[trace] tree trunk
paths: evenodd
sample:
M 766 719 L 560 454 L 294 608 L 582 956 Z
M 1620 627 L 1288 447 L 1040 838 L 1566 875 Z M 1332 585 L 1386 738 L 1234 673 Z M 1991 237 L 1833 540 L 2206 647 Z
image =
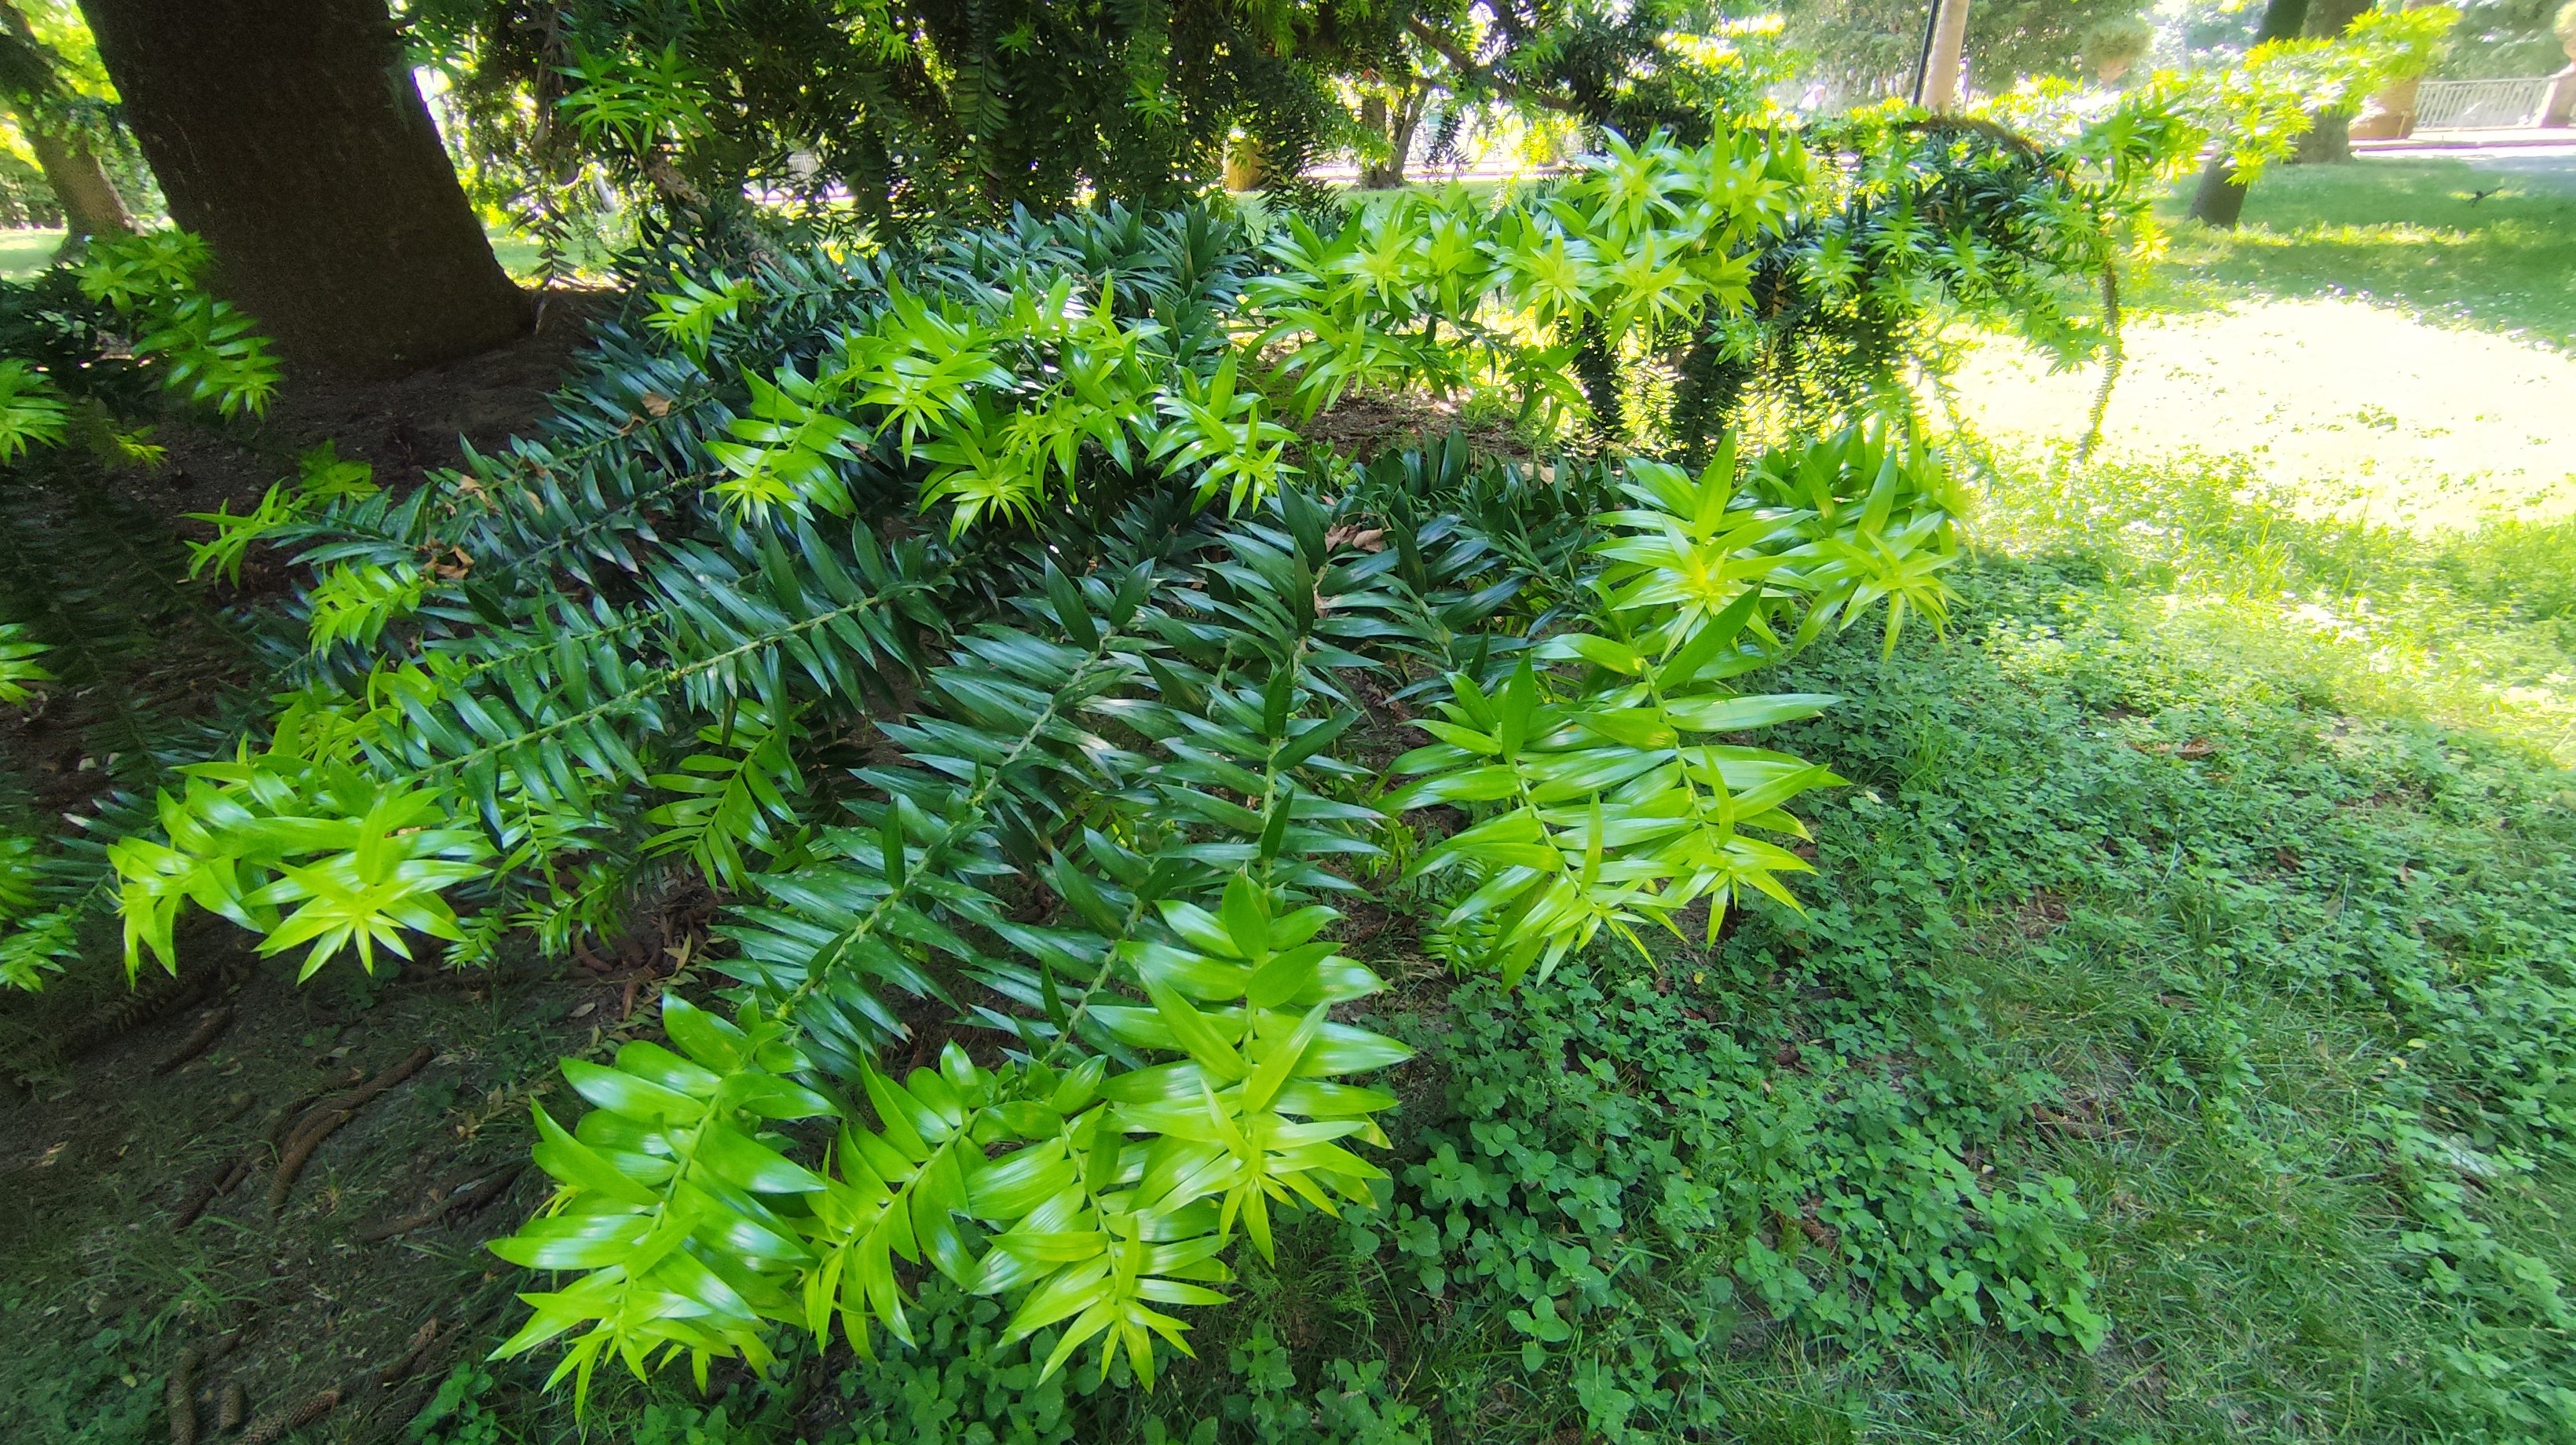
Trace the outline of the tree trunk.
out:
M 2223 147 L 2206 162 L 2190 212 L 2191 218 L 2218 229 L 2234 229 L 2240 221 L 2247 188 L 2236 180 L 2233 166 Z M 2256 45 L 2299 35 L 2305 23 L 2309 0 L 2269 0 L 2252 44 Z
M 20 112 L 21 129 L 64 213 L 66 249 L 86 237 L 132 235 L 135 229 L 130 213 L 85 138 L 47 130 L 39 119 Z
M 1407 94 L 1395 118 L 1390 137 L 1391 146 L 1390 185 L 1400 186 L 1405 183 L 1409 154 L 1427 105 L 1430 92 L 1428 86 L 1416 84 Z
M 0 0 L 0 25 L 33 62 L 37 73 L 16 77 L 11 109 L 65 218 L 65 250 L 94 235 L 124 236 L 134 232 L 132 218 L 85 137 L 48 112 L 67 98 L 65 87 L 52 67 L 56 58 L 42 43 L 20 9 L 8 0 Z
M 492 347 L 528 329 L 530 305 L 500 266 L 459 184 L 405 59 L 383 0 L 81 0 L 104 63 L 123 98 L 126 118 L 162 186 L 174 221 L 204 237 L 214 257 L 214 287 L 257 318 L 294 369 L 345 377 L 396 375 Z
M 1920 86 L 1921 104 L 1930 111 L 1945 112 L 1956 108 L 1970 0 L 1939 0 L 1932 40 Z
M 1409 152 L 1428 98 L 1428 87 L 1416 83 L 1406 93 L 1391 114 L 1383 97 L 1373 95 L 1362 98 L 1362 121 L 1375 133 L 1386 137 L 1390 145 L 1390 156 L 1385 162 L 1371 161 L 1363 165 L 1359 182 L 1361 189 L 1392 189 L 1404 186 Z
M 2315 116 L 2310 129 L 2299 138 L 2293 160 L 2298 164 L 2327 164 L 2349 162 L 2353 157 L 2350 142 L 2351 114 L 2343 111 L 2325 111 Z
M 1387 163 L 1373 159 L 1363 160 L 1357 185 L 1364 190 L 1387 189 L 1401 184 L 1401 156 L 1395 158 L 1392 169 Z M 1373 136 L 1384 137 L 1388 131 L 1388 114 L 1386 102 L 1382 95 L 1372 91 L 1362 96 L 1360 107 L 1360 125 Z
M 2298 139 L 2295 161 L 2300 164 L 2340 163 L 2352 160 L 2349 129 L 2357 105 L 2353 109 L 2323 111 L 2313 117 L 2310 130 Z M 2329 39 L 2341 36 L 2356 19 L 2372 10 L 2371 0 L 2312 0 L 2304 31 L 2310 38 Z

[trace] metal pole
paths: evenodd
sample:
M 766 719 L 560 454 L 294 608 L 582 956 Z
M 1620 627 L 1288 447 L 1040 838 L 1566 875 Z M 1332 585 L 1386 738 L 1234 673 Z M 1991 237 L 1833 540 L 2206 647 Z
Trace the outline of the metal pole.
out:
M 1938 0 L 1934 0 L 1927 12 L 1922 42 L 1913 76 L 1909 100 L 1912 105 L 1922 106 L 1940 10 Z

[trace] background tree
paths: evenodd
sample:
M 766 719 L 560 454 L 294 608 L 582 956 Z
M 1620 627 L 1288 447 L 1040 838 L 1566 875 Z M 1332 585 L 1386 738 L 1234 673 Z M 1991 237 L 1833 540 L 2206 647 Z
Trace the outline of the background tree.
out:
M 259 320 L 295 368 L 348 376 L 396 374 L 488 348 L 527 329 L 529 304 L 498 264 L 429 117 L 383 0 L 200 0 L 176 7 L 143 0 L 84 0 L 83 6 L 136 138 L 160 181 L 174 222 L 203 236 L 214 254 L 214 286 Z
M 17 6 L 0 0 L 0 89 L 61 208 L 66 230 L 66 249 L 93 235 L 117 236 L 133 234 L 134 222 L 124 201 L 102 164 L 93 138 L 106 124 L 97 107 L 85 105 L 67 76 L 64 57 L 40 37 Z
M 2349 126 L 2356 106 L 2334 106 L 2318 112 L 2311 129 L 2300 138 L 2295 160 L 2302 164 L 2343 162 L 2352 159 Z M 2312 38 L 2331 39 L 2342 37 L 2356 20 L 2375 9 L 2374 0 L 2312 0 L 2303 33 Z
M 2217 228 L 2233 229 L 2240 219 L 2248 186 L 2237 178 L 2237 167 L 2227 151 L 2221 148 L 2206 161 L 2189 214 L 2194 219 Z M 2256 46 L 2301 35 L 2306 22 L 2309 0 L 2268 0 L 2252 42 Z
M 1659 127 L 1692 144 L 1712 135 L 1719 114 L 1751 115 L 1765 107 L 1764 89 L 1791 69 L 1778 50 L 1776 29 L 1765 21 L 1733 21 L 1717 6 L 1668 0 L 1603 3 L 1599 0 L 1477 0 L 1467 4 L 1416 6 L 1406 20 L 1407 30 L 1440 64 L 1439 82 L 1461 108 L 1495 103 L 1640 138 Z
M 1785 42 L 1811 57 L 1810 75 L 1846 104 L 1906 93 L 1919 57 L 1931 0 L 1787 0 L 1781 6 Z M 2089 68 L 2086 43 L 2095 30 L 2122 23 L 2144 23 L 2141 0 L 1978 0 L 1969 13 L 1965 48 L 1971 78 L 1981 90 L 2000 93 L 2021 77 L 2074 75 L 2080 65 Z
M 1399 57 L 1379 69 L 1363 73 L 1359 79 L 1360 97 L 1358 124 L 1366 151 L 1358 176 L 1362 189 L 1389 189 L 1405 184 L 1407 159 L 1427 108 L 1438 91 L 1408 57 Z
M 2440 71 L 2444 76 L 2458 78 L 2526 77 L 2555 72 L 2568 63 L 2553 22 L 2563 15 L 2559 0 L 2465 0 L 2460 31 Z
M 2084 33 L 2082 56 L 2084 66 L 2100 82 L 2107 85 L 2118 81 L 2152 50 L 2156 36 L 2155 26 L 2141 14 L 2108 18 L 2093 25 Z

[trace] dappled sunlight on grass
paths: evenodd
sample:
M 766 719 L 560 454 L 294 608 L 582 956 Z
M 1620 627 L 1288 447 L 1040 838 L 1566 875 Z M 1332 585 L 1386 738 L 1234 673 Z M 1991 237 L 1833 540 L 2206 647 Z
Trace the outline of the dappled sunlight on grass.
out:
M 2080 554 L 2102 568 L 2108 586 L 2102 595 L 2130 635 L 2151 638 L 2199 670 L 2264 677 L 2308 702 L 2341 712 L 2431 722 L 2483 732 L 2566 766 L 2576 760 L 2576 520 L 2501 523 L 2426 537 L 2364 520 L 2314 514 L 2298 495 L 2268 485 L 2241 460 L 2185 452 L 2158 463 L 2056 468 L 2008 454 L 1989 458 L 1997 474 L 1974 534 L 1982 544 L 2020 555 Z
M 2133 304 L 2146 311 L 2198 310 L 2223 296 L 2358 297 L 2393 303 L 2430 317 L 2565 348 L 2576 345 L 2576 162 L 2560 173 L 2503 168 L 2533 163 L 2374 158 L 2347 165 L 2273 168 L 2252 188 L 2242 228 L 2222 233 L 2180 222 L 2190 194 L 2188 181 L 2159 207 L 2163 220 L 2175 226 L 2170 254 L 2133 292 Z
M 2356 510 L 2380 522 L 2437 530 L 2472 526 L 2497 513 L 2553 517 L 2576 507 L 2576 357 L 2482 332 L 2444 326 L 2359 300 L 2245 300 L 2196 314 L 2161 314 L 2133 320 L 2126 331 L 2127 362 L 2105 418 L 2102 457 L 2143 464 L 2187 448 L 2235 459 L 2251 481 L 2301 487 L 2301 508 L 2318 512 Z M 2008 338 L 1978 341 L 1945 393 L 1961 420 L 1980 433 L 2035 449 L 2071 450 L 2080 437 L 2102 373 L 2098 367 L 2062 372 Z
M 0 228 L 0 279 L 20 281 L 32 276 L 49 264 L 64 239 L 64 232 L 59 228 Z

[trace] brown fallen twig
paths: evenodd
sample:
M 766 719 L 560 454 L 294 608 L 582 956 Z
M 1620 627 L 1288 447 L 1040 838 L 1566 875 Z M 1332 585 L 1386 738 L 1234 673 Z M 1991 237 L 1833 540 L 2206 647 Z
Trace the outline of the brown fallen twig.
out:
M 221 1004 L 207 1012 L 174 1052 L 155 1065 L 153 1072 L 157 1075 L 167 1075 L 203 1054 L 224 1032 L 233 1017 L 230 1004 Z
M 523 1164 L 486 1167 L 479 1175 L 468 1175 L 464 1186 L 451 1195 L 442 1187 L 431 1190 L 431 1206 L 414 1214 L 368 1227 L 356 1236 L 361 1242 L 378 1242 L 437 1223 L 452 1216 L 462 1218 L 477 1213 L 499 1196 L 520 1174 Z
M 268 1205 L 272 1217 L 282 1210 L 293 1184 L 316 1148 L 367 1103 L 419 1071 L 435 1055 L 432 1046 L 422 1045 L 412 1055 L 363 1084 L 317 1106 L 295 1126 L 281 1152 L 269 1192 Z
M 322 1391 L 291 1411 L 266 1416 L 254 1422 L 240 1438 L 236 1445 L 272 1445 L 287 1434 L 327 1414 L 341 1402 L 342 1390 L 338 1385 Z
M 165 1393 L 172 1445 L 196 1445 L 198 1438 L 198 1422 L 194 1406 L 195 1380 L 201 1356 L 200 1347 L 191 1345 L 182 1350 L 167 1379 Z
M 249 1417 L 247 1388 L 237 1379 L 226 1384 L 221 1396 L 218 1417 L 218 1431 L 227 1432 L 239 1428 Z

